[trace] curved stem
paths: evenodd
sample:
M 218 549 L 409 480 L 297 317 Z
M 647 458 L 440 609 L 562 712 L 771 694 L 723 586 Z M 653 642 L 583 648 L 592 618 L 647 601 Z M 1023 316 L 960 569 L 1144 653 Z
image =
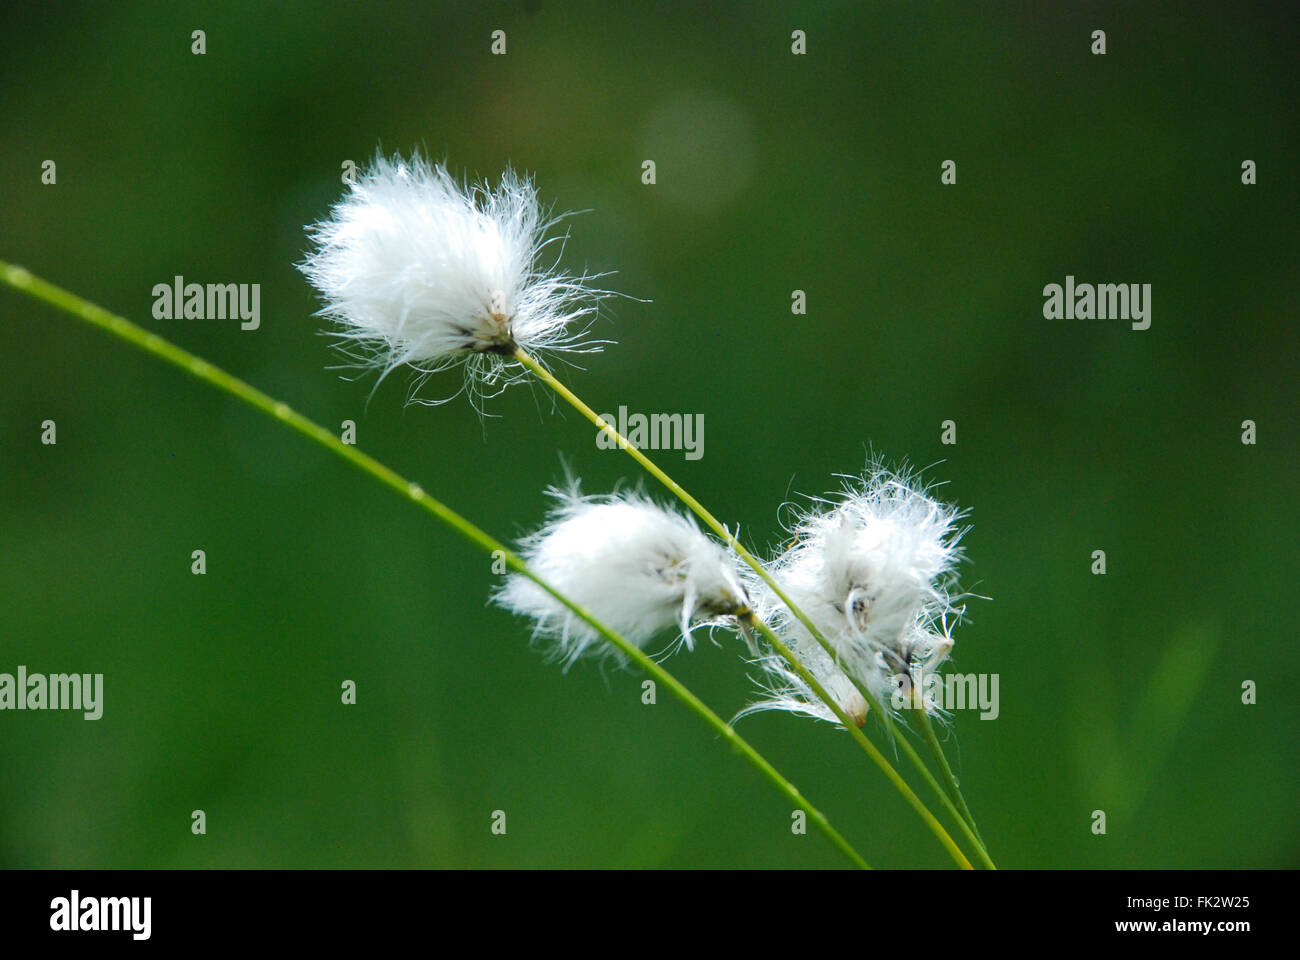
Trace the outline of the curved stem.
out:
M 688 507 L 753 570 L 759 575 L 834 661 L 839 662 L 839 654 L 812 621 L 793 601 L 770 573 L 713 514 L 624 436 L 611 424 L 599 415 L 534 357 L 516 345 L 512 356 L 610 438 Z M 880 718 L 892 740 L 914 765 L 952 815 L 986 868 L 993 868 L 993 864 L 982 844 L 909 742 L 903 737 L 893 737 L 892 716 L 857 679 L 845 672 L 846 676 Z M 777 650 L 797 673 L 803 669 L 802 665 L 785 646 Z
M 973 867 L 944 828 L 878 749 L 816 679 L 793 654 L 774 631 L 767 624 L 750 613 L 741 620 L 742 624 L 758 631 L 767 641 L 790 665 L 797 674 L 832 711 L 843 726 L 902 795 L 961 868 L 969 870 Z
M 599 633 L 652 678 L 669 689 L 687 708 L 738 751 L 757 771 L 797 808 L 803 810 L 831 843 L 856 867 L 870 869 L 868 864 L 816 808 L 753 747 L 677 679 L 637 647 L 595 619 L 593 615 L 532 572 L 519 556 L 468 520 L 384 464 L 339 439 L 330 431 L 234 376 L 166 340 L 70 292 L 32 275 L 24 268 L 0 262 L 0 279 L 15 289 L 76 316 L 177 367 L 275 419 L 362 470 L 366 474 L 417 504 L 471 543 L 491 553 L 499 551 L 509 568 L 533 581 Z

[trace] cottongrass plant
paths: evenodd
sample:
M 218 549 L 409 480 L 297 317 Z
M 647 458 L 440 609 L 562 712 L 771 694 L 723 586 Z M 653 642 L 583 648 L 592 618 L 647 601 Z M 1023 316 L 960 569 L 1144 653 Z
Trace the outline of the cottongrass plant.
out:
M 566 670 L 584 658 L 605 654 L 644 671 L 667 687 L 811 818 L 833 844 L 859 867 L 866 862 L 758 752 L 644 650 L 658 635 L 673 634 L 664 654 L 693 648 L 693 630 L 701 624 L 733 628 L 762 674 L 759 698 L 740 712 L 782 709 L 834 722 L 847 731 L 963 869 L 972 863 L 862 728 L 873 712 L 889 744 L 908 758 L 951 817 L 982 867 L 994 867 L 921 702 L 912 712 L 947 785 L 941 786 L 883 706 L 891 680 L 938 667 L 951 648 L 950 626 L 961 616 L 960 595 L 954 593 L 962 514 L 931 496 L 911 475 L 875 464 L 834 501 L 822 501 L 796 519 L 792 546 L 765 564 L 718 519 L 551 373 L 545 356 L 601 348 L 588 334 L 602 291 L 587 274 L 568 274 L 546 259 L 558 220 L 544 213 L 531 180 L 508 170 L 497 186 L 459 184 L 444 167 L 416 157 L 377 158 L 325 219 L 306 228 L 314 246 L 298 266 L 318 290 L 345 357 L 384 376 L 402 366 L 415 371 L 412 402 L 433 402 L 418 393 L 433 374 L 460 365 L 472 404 L 531 375 L 572 405 L 678 498 L 705 526 L 638 493 L 583 496 L 575 485 L 550 491 L 556 503 L 545 524 L 514 552 L 391 470 L 289 408 L 178 347 L 18 268 L 0 264 L 0 280 L 93 323 L 271 415 L 408 497 L 479 547 L 502 552 L 512 573 L 494 595 L 495 602 L 533 621 L 533 636 Z
M 525 577 L 600 636 L 632 664 L 670 692 L 724 742 L 728 744 L 794 807 L 806 811 L 809 820 L 855 868 L 870 869 L 858 851 L 832 826 L 824 814 L 747 741 L 660 664 L 532 570 L 519 555 L 412 482 L 323 427 L 225 371 L 120 316 L 36 276 L 25 268 L 0 261 L 0 281 L 23 293 L 66 312 L 191 375 L 268 416 L 348 462 L 376 481 L 418 506 L 475 547 L 503 561 L 511 573 Z
M 326 273 L 330 282 L 317 284 L 326 306 L 321 310 L 361 343 L 392 344 L 396 317 L 405 333 L 397 348 L 377 351 L 377 364 L 387 373 L 400 358 L 412 331 L 455 329 L 464 332 L 460 341 L 432 336 L 420 342 L 447 344 L 445 353 L 422 357 L 413 366 L 419 376 L 466 359 L 470 396 L 479 396 L 501 379 L 515 383 L 526 370 L 580 412 L 685 504 L 758 578 L 804 631 L 822 651 L 826 660 L 804 652 L 837 687 L 846 679 L 858 696 L 833 695 L 763 620 L 751 615 L 747 628 L 763 636 L 766 647 L 854 737 L 956 858 L 956 845 L 874 745 L 857 731 L 858 719 L 874 709 L 896 749 L 904 753 L 952 815 L 985 866 L 992 866 L 945 759 L 939 762 L 948 790 L 941 787 L 905 737 L 894 737 L 892 718 L 868 683 L 871 673 L 854 664 L 836 674 L 825 666 L 841 664 L 842 650 L 791 596 L 774 573 L 738 540 L 716 517 L 556 377 L 536 351 L 582 343 L 591 310 L 568 306 L 580 302 L 589 307 L 608 292 L 590 289 L 586 275 L 556 274 L 556 265 L 538 260 L 546 241 L 536 225 L 555 223 L 543 215 L 530 182 L 507 170 L 498 186 L 459 187 L 445 168 L 415 157 L 408 161 L 380 158 L 326 220 L 306 228 L 316 246 L 302 267 L 313 282 Z M 511 302 L 482 277 L 504 275 L 476 267 L 460 277 L 445 264 L 509 264 L 523 289 L 538 283 L 541 293 L 527 302 L 548 304 L 547 338 L 529 339 L 532 314 L 511 312 Z M 351 286 L 369 291 L 362 310 L 354 310 L 339 292 Z M 563 277 L 564 303 L 546 296 L 548 277 Z M 923 710 L 918 713 L 932 750 L 943 755 Z M 392 225 L 399 221 L 416 234 L 395 243 Z M 485 369 L 471 361 L 484 355 L 499 363 Z M 408 220 L 405 211 L 413 205 L 421 214 Z M 477 291 L 473 298 L 458 295 L 467 286 Z M 518 223 L 531 225 L 530 232 L 516 229 Z M 527 234 L 532 243 L 517 242 Z M 795 699 L 808 699 L 797 689 Z

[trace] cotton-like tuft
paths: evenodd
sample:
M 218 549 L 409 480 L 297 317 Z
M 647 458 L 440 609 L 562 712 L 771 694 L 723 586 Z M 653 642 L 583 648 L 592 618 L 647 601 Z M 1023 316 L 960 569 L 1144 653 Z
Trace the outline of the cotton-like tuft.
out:
M 753 662 L 762 670 L 762 677 L 758 682 L 763 695 L 737 714 L 733 722 L 749 714 L 770 710 L 782 710 L 838 724 L 839 719 L 828 705 L 816 695 L 812 688 L 779 654 L 765 648 L 765 652 Z M 847 716 L 860 727 L 864 724 L 868 711 L 868 703 L 846 674 L 804 630 L 807 639 L 791 638 L 787 645 L 791 651 Z
M 861 698 L 850 677 L 884 705 L 899 682 L 918 668 L 930 673 L 939 667 L 952 648 L 950 629 L 963 612 L 954 593 L 963 513 L 935 498 L 913 476 L 873 465 L 863 479 L 849 483 L 835 501 L 817 501 L 812 509 L 797 516 L 792 528 L 794 542 L 768 568 L 783 589 L 824 635 L 837 653 L 833 662 L 802 623 L 769 592 L 758 593 L 757 610 L 849 714 Z M 746 710 L 785 709 L 831 720 L 831 713 L 771 650 L 764 650 L 757 661 L 765 672 L 762 698 Z
M 360 365 L 388 372 L 405 364 L 417 373 L 411 400 L 426 403 L 415 394 L 428 375 L 464 362 L 467 387 L 475 400 L 526 376 L 511 354 L 517 344 L 532 354 L 599 349 L 600 343 L 584 339 L 599 298 L 608 294 L 588 286 L 589 277 L 565 274 L 541 262 L 546 247 L 561 236 L 546 237 L 557 220 L 548 220 L 540 208 L 532 180 L 507 169 L 495 189 L 486 183 L 463 187 L 440 165 L 429 163 L 417 154 L 410 159 L 377 157 L 325 219 L 306 228 L 315 246 L 299 267 L 326 302 L 319 314 L 333 321 L 343 351 Z
M 638 494 L 622 493 L 603 496 L 582 496 L 575 488 L 549 491 L 558 502 L 544 526 L 521 543 L 520 554 L 535 573 L 641 649 L 656 636 L 670 628 L 678 632 L 678 642 L 693 648 L 692 627 L 747 610 L 747 598 L 733 559 L 722 546 L 702 533 L 691 519 L 663 507 Z M 534 620 L 534 637 L 551 642 L 550 654 L 567 668 L 585 656 L 616 652 L 598 633 L 529 579 L 514 573 L 493 598 L 503 607 Z

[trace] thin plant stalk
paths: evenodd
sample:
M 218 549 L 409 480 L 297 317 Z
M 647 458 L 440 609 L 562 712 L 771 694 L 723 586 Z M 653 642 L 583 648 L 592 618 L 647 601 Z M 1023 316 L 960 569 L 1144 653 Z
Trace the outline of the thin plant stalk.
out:
M 791 667 L 810 688 L 831 710 L 844 727 L 919 816 L 961 869 L 973 869 L 971 864 L 949 834 L 878 749 L 816 679 L 793 654 L 775 632 L 764 622 L 751 614 L 741 619 L 742 625 L 758 631 L 777 652 L 788 661 Z
M 922 707 L 913 708 L 913 713 L 923 738 L 929 746 L 950 793 L 960 810 L 960 814 L 975 836 L 981 847 L 988 848 L 985 844 L 939 741 L 927 711 Z
M 753 570 L 760 576 L 835 662 L 839 661 L 838 653 L 812 621 L 794 602 L 758 559 L 706 508 L 614 427 L 598 414 L 529 353 L 516 345 L 512 356 L 615 442 L 689 508 Z M 967 822 L 908 741 L 901 737 L 893 738 L 891 716 L 856 678 L 846 675 L 886 726 L 891 738 L 914 765 L 954 817 L 984 866 L 993 870 L 994 865 L 971 823 Z M 802 676 L 806 672 L 791 651 L 783 645 L 777 650 L 794 670 Z M 835 710 L 834 702 L 827 700 L 828 706 Z M 848 727 L 856 729 L 856 724 L 848 723 Z
M 516 345 L 512 354 L 518 361 L 610 438 L 681 501 L 739 556 L 773 591 L 800 621 L 833 660 L 839 662 L 838 654 L 820 630 L 794 602 L 758 559 L 705 507 L 636 446 L 589 406 L 527 351 Z M 855 677 L 847 677 L 888 727 L 891 723 L 890 715 L 882 709 L 874 696 Z
M 809 801 L 773 765 L 674 676 L 636 646 L 601 623 L 592 614 L 534 573 L 517 554 L 449 507 L 374 458 L 339 439 L 327 429 L 234 376 L 162 338 L 66 290 L 34 276 L 24 268 L 0 262 L 0 280 L 19 291 L 69 313 L 194 376 L 213 387 L 240 400 L 341 457 L 383 485 L 415 503 L 472 544 L 503 558 L 507 567 L 532 581 L 599 633 L 653 679 L 667 688 L 692 712 L 742 756 L 795 807 L 802 810 L 840 853 L 859 869 L 871 869 L 865 860 Z
M 909 759 L 949 813 L 960 830 L 970 844 L 983 869 L 993 870 L 997 869 L 975 827 L 973 820 L 968 821 L 963 815 L 908 741 L 900 736 L 895 742 Z M 955 789 L 956 794 L 960 797 L 960 789 Z M 946 766 L 946 757 L 942 764 Z M 961 805 L 965 807 L 964 798 Z

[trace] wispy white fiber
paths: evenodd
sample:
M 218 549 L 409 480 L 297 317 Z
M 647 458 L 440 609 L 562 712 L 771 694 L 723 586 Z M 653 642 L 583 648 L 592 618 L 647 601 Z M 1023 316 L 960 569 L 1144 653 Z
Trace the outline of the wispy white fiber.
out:
M 511 354 L 516 345 L 544 358 L 547 352 L 596 350 L 602 343 L 585 338 L 599 299 L 608 292 L 589 287 L 590 277 L 559 272 L 554 261 L 546 263 L 547 247 L 564 236 L 548 234 L 560 218 L 548 219 L 540 207 L 533 181 L 507 168 L 496 187 L 483 183 L 463 187 L 443 168 L 414 154 L 411 159 L 376 157 L 324 220 L 305 228 L 315 247 L 298 266 L 325 300 L 319 314 L 333 321 L 343 351 L 360 366 L 377 368 L 385 374 L 405 364 L 416 372 L 413 402 L 442 402 L 418 398 L 417 389 L 432 374 L 457 364 L 465 364 L 465 387 L 475 401 L 527 375 Z
M 867 706 L 849 678 L 853 678 L 885 706 L 900 679 L 918 670 L 936 671 L 952 648 L 951 627 L 961 618 L 964 595 L 954 595 L 963 513 L 938 499 L 914 475 L 871 464 L 863 478 L 850 480 L 839 495 L 797 513 L 791 528 L 794 540 L 768 568 L 783 589 L 825 636 L 837 654 L 832 660 L 807 630 L 771 592 L 754 590 L 757 614 L 766 620 L 854 720 Z M 763 650 L 757 662 L 764 672 L 761 697 L 744 711 L 782 709 L 833 720 L 833 715 L 773 651 Z
M 692 626 L 744 610 L 747 602 L 734 558 L 719 544 L 700 531 L 692 519 L 658 505 L 637 492 L 583 497 L 574 486 L 550 491 L 557 503 L 544 525 L 521 543 L 520 554 L 534 572 L 638 647 L 644 648 L 654 637 L 671 628 L 688 649 L 693 648 Z M 527 577 L 512 574 L 494 598 L 503 607 L 533 620 L 535 638 L 550 642 L 550 655 L 568 667 L 585 656 L 615 651 L 597 632 Z

